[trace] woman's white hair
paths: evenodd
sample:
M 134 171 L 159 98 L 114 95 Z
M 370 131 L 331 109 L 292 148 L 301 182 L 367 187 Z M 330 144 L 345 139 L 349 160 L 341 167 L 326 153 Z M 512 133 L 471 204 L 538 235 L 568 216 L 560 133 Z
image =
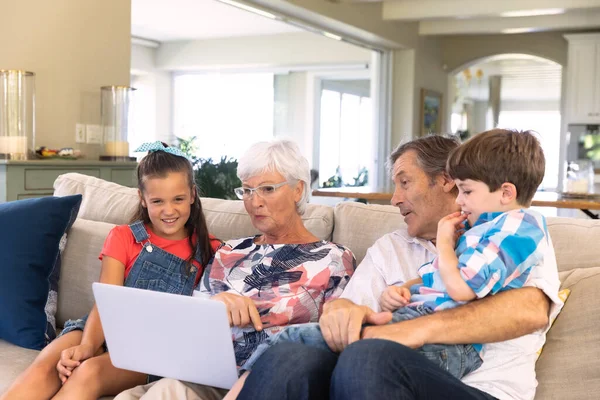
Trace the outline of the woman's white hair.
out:
M 309 198 L 310 190 L 310 170 L 308 161 L 300 152 L 298 145 L 294 142 L 288 139 L 275 139 L 271 141 L 258 142 L 252 145 L 241 157 L 238 162 L 237 172 L 237 176 L 243 181 L 265 172 L 277 172 L 284 176 L 287 181 L 295 180 L 304 182 L 304 188 L 302 197 L 296 204 L 297 211 L 299 215 L 303 215 Z

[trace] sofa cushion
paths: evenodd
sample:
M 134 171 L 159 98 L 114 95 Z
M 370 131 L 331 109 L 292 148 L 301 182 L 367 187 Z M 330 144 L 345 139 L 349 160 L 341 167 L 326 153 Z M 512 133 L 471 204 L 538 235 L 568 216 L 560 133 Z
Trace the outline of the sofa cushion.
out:
M 571 289 L 571 293 L 567 302 L 548 333 L 546 343 L 536 366 L 537 377 L 539 384 L 535 399 L 596 399 L 600 398 L 600 313 L 600 267 L 584 268 L 561 273 L 562 288 Z M 596 256 L 596 266 L 598 261 Z
M 0 362 L 0 395 L 5 392 L 12 383 L 33 361 L 40 352 L 36 350 L 26 349 L 9 343 L 0 339 L 0 354 L 2 355 L 2 359 Z M 103 396 L 98 400 L 110 400 L 114 398 L 114 396 Z
M 139 203 L 139 197 L 135 188 L 129 188 L 97 178 L 76 173 L 68 173 L 58 177 L 54 184 L 54 195 L 61 196 L 78 193 L 83 194 L 83 201 L 80 212 L 79 217 L 89 220 L 106 222 L 114 224 L 127 224 L 135 213 Z M 257 233 L 257 230 L 253 227 L 241 201 L 216 199 L 203 197 L 201 199 L 209 230 L 214 235 L 220 239 L 225 240 L 249 236 Z M 333 229 L 333 209 L 327 206 L 308 204 L 306 211 L 302 218 L 307 229 L 321 239 L 330 241 Z
M 402 217 L 397 207 L 386 205 L 365 204 L 356 202 L 345 201 L 337 204 L 334 211 L 334 224 L 333 241 L 347 246 L 354 252 L 358 264 L 363 259 L 367 249 L 380 237 L 405 225 Z M 577 268 L 597 267 L 597 243 L 600 236 L 600 225 L 596 220 L 571 218 L 549 217 L 548 222 L 548 227 L 555 249 L 559 271 L 566 271 Z M 573 246 L 571 239 L 577 236 L 577 246 Z
M 21 372 L 28 367 L 39 353 L 39 351 L 19 347 L 6 341 L 0 339 L 0 353 L 2 356 L 2 362 L 0 362 L 0 394 L 2 394 Z
M 59 253 L 59 244 L 70 223 L 74 219 L 81 201 L 81 195 L 64 197 L 47 197 L 16 201 L 0 204 L 0 219 L 4 225 L 0 232 L 0 252 L 2 256 L 0 264 L 0 338 L 23 347 L 40 350 L 46 343 L 47 318 L 45 310 L 49 292 L 49 277 L 57 261 Z
M 368 248 L 378 239 L 385 234 L 396 230 L 405 225 L 403 218 L 397 207 L 386 205 L 365 204 L 356 202 L 345 201 L 337 204 L 334 210 L 334 224 L 333 241 L 346 246 L 354 253 L 358 266 L 364 257 Z
M 561 307 L 561 309 L 558 314 L 554 315 L 553 316 L 549 322 L 550 328 L 551 328 L 556 320 L 560 314 L 564 309 L 564 304 L 570 296 L 571 290 L 566 288 L 562 288 L 558 293 L 558 297 L 563 303 L 563 307 Z M 545 343 L 545 341 L 543 346 L 537 351 L 538 360 L 544 348 Z
M 589 268 L 598 266 L 598 244 L 600 240 L 600 225 L 597 220 L 587 219 L 563 218 L 553 217 L 555 218 L 548 218 L 548 228 L 554 245 L 559 271 L 566 271 L 578 268 Z M 575 243 L 573 238 L 576 238 Z
M 75 194 L 83 194 L 83 199 L 79 214 L 79 218 L 95 221 L 100 221 L 115 224 L 127 224 L 136 212 L 139 202 L 139 197 L 136 188 L 130 188 L 94 177 L 76 173 L 68 173 L 59 176 L 54 183 L 54 196 L 63 196 Z
M 69 238 L 63 256 L 63 266 L 59 285 L 58 298 L 57 325 L 62 326 L 67 319 L 79 318 L 89 313 L 93 305 L 92 282 L 98 281 L 100 275 L 101 263 L 98 257 L 108 233 L 116 225 L 107 223 L 78 218 L 73 225 L 69 233 Z
M 228 240 L 234 238 L 247 237 L 258 233 L 257 229 L 252 225 L 251 220 L 244 207 L 243 201 L 225 200 L 209 198 L 201 198 L 203 209 L 207 222 L 209 232 L 222 240 Z M 316 236 L 323 240 L 331 240 L 334 223 L 333 208 L 327 206 L 311 204 L 307 204 L 306 210 L 302 218 L 304 224 L 307 229 Z

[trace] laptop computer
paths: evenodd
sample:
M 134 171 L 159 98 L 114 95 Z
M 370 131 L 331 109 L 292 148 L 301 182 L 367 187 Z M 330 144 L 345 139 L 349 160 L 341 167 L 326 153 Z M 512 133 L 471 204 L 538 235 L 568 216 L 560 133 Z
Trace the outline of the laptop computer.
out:
M 118 368 L 207 385 L 226 389 L 230 389 L 238 378 L 231 334 L 225 305 L 218 301 L 93 282 L 93 290 L 112 364 Z

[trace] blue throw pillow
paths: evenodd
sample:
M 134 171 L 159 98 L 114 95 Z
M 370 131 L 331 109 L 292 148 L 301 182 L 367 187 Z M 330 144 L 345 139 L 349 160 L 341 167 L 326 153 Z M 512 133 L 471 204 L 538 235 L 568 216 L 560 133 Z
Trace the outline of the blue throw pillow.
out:
M 45 310 L 47 322 L 45 335 L 46 345 L 56 338 L 57 334 L 56 329 L 56 315 L 58 304 L 58 285 L 60 277 L 62 262 L 62 256 L 66 246 L 67 240 L 67 233 L 71 228 L 77 217 L 79 207 L 79 203 L 72 211 L 70 220 L 67 224 L 67 228 L 60 241 L 59 246 L 59 252 L 51 271 L 49 278 L 49 291 L 47 301 L 45 306 Z
M 50 277 L 59 259 L 59 245 L 63 236 L 75 219 L 82 199 L 81 194 L 63 197 L 50 197 L 22 200 L 0 204 L 0 338 L 20 346 L 32 349 L 42 349 L 46 343 L 47 319 L 45 308 L 49 294 Z

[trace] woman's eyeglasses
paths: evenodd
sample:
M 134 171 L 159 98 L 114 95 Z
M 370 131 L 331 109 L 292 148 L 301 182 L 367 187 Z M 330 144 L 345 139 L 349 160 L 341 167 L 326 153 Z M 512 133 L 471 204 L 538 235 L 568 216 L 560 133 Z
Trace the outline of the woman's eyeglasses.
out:
M 268 198 L 274 194 L 277 189 L 287 184 L 295 183 L 295 181 L 286 181 L 276 184 L 268 184 L 257 186 L 256 188 L 242 187 L 235 188 L 234 192 L 238 198 L 242 200 L 249 199 L 252 197 L 253 193 L 257 193 L 260 197 L 264 198 Z

